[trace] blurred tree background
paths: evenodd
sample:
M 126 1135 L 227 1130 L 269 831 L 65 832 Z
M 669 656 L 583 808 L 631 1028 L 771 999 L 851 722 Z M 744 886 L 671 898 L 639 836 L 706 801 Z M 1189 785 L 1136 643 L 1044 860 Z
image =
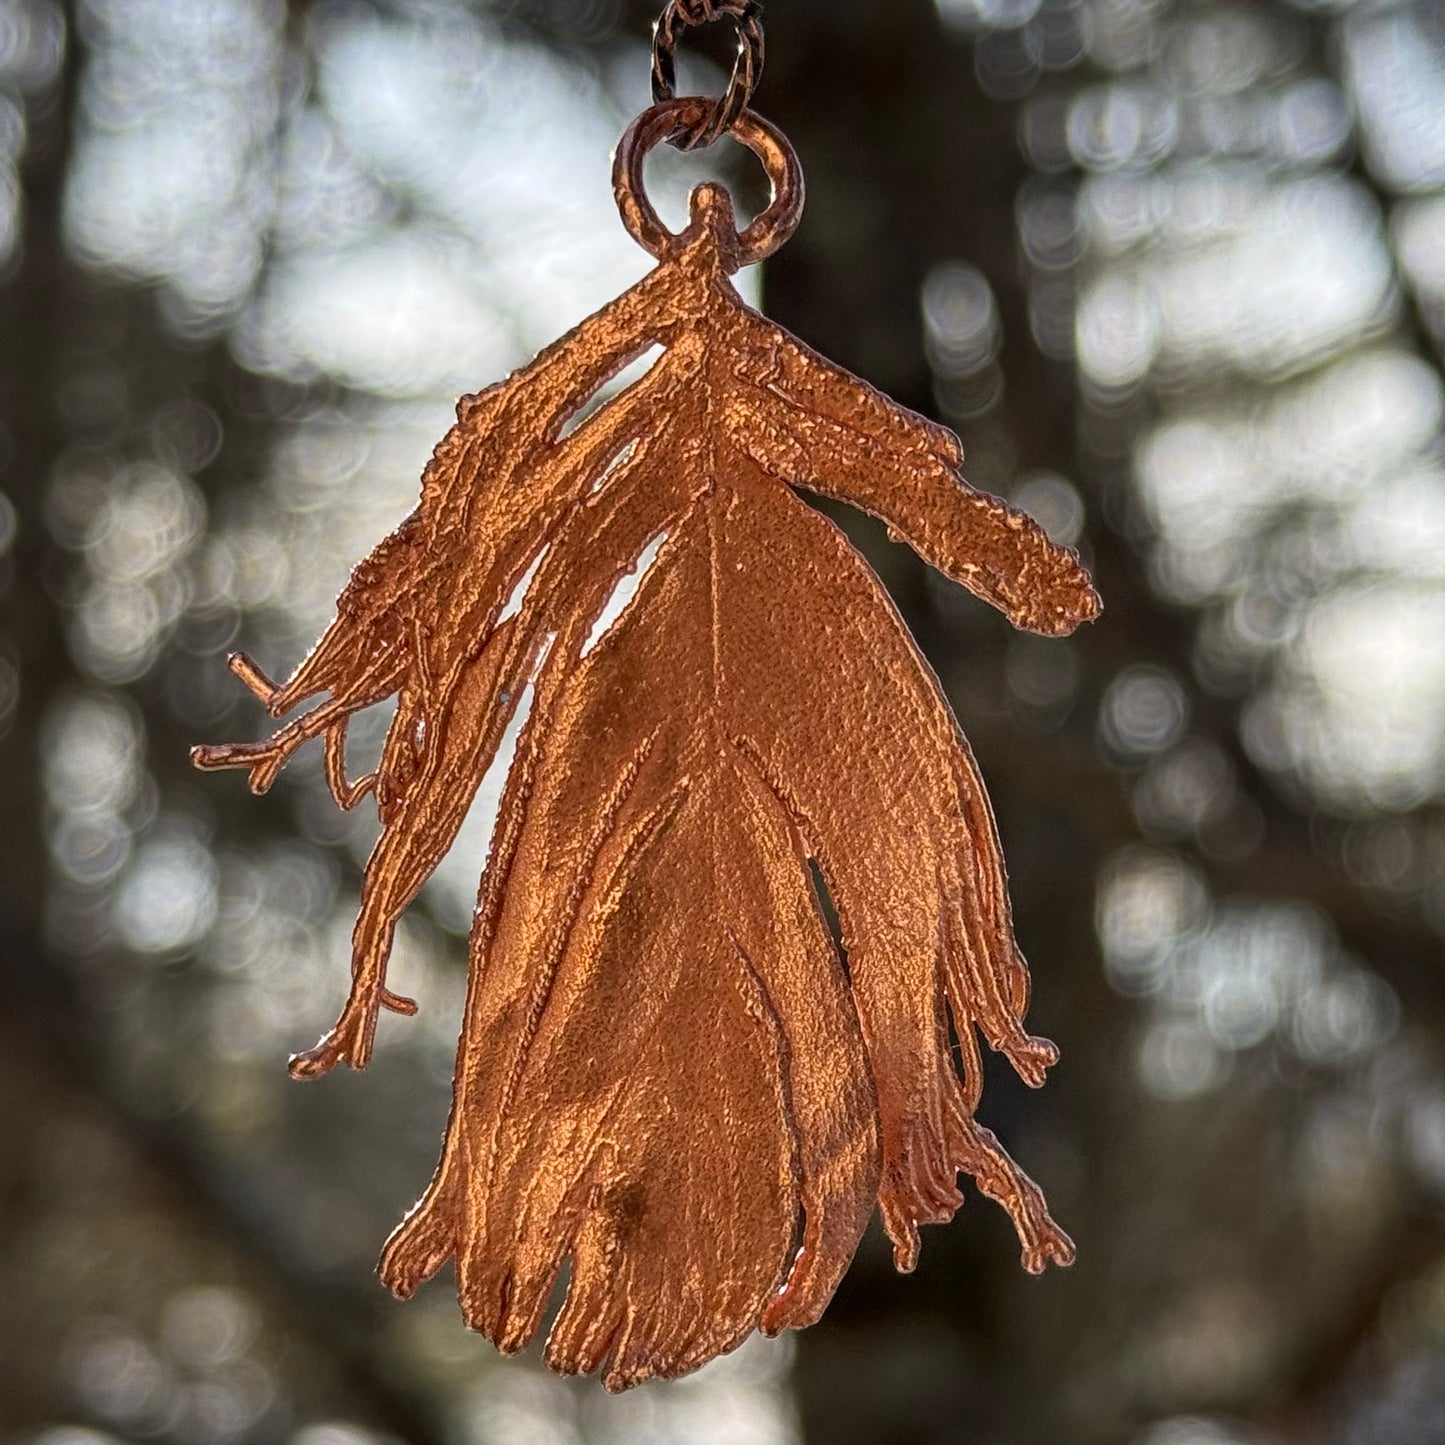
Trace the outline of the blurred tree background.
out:
M 282 1064 L 329 1023 L 343 991 L 358 875 L 376 825 L 334 812 L 315 757 L 300 758 L 267 801 L 186 765 L 189 742 L 259 736 L 264 720 L 223 664 L 237 644 L 284 673 L 321 629 L 350 566 L 407 511 L 456 394 L 494 381 L 647 269 L 613 213 L 607 155 L 646 99 L 648 3 L 597 0 L 0 0 L 0 1439 L 7 1445 L 612 1445 L 1408 1445 L 1445 1440 L 1445 392 L 1445 6 L 1419 0 L 770 0 L 761 109 L 789 132 L 808 174 L 809 210 L 792 245 L 744 286 L 805 341 L 962 434 L 973 481 L 1022 505 L 1092 562 L 1109 610 L 1070 642 L 1021 637 L 857 516 L 839 516 L 888 582 L 944 683 L 993 789 L 1036 990 L 1031 1020 L 1065 1055 L 1042 1095 L 993 1070 L 983 1114 L 1043 1185 L 1081 1250 L 1074 1270 L 1027 1278 L 1002 1213 L 975 1197 L 903 1280 L 872 1233 L 824 1323 L 790 1340 L 752 1343 L 689 1380 L 613 1398 L 465 1334 L 446 1278 L 402 1307 L 372 1277 L 377 1247 L 429 1178 L 448 1098 L 469 920 L 499 779 L 489 778 L 459 845 L 404 924 L 394 976 L 422 1016 L 383 1020 L 373 1069 L 298 1088 Z M 759 183 L 745 161 L 664 155 L 651 174 L 675 221 L 688 185 L 716 164 L 755 205 Z M 723 26 L 696 39 L 683 87 L 717 91 L 730 37 Z

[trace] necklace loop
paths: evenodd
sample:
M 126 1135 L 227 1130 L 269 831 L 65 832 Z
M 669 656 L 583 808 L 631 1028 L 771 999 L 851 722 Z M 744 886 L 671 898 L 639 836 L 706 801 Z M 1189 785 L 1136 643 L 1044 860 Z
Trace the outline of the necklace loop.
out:
M 725 93 L 695 124 L 668 137 L 669 143 L 685 152 L 708 145 L 733 128 L 748 107 L 761 74 L 764 60 L 764 38 L 759 0 L 669 0 L 653 27 L 651 85 L 654 102 L 659 105 L 676 99 L 675 50 L 681 31 L 727 17 L 737 22 L 738 49 Z
M 655 104 L 636 118 L 620 140 L 614 157 L 613 186 L 624 225 L 631 236 L 651 254 L 661 260 L 675 245 L 678 238 L 665 227 L 646 194 L 642 172 L 646 156 L 659 142 L 689 133 L 706 120 L 713 102 L 705 97 L 682 97 Z M 746 108 L 731 125 L 730 134 L 759 158 L 769 178 L 771 193 L 769 204 L 737 237 L 730 270 L 760 262 L 778 250 L 796 229 L 804 204 L 804 183 L 800 164 L 790 143 L 776 126 Z

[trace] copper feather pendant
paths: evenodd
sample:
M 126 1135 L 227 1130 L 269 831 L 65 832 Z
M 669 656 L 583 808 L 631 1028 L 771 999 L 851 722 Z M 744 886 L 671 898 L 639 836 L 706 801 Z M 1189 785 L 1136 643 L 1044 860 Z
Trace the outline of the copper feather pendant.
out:
M 931 563 L 1031 631 L 1062 635 L 1100 610 L 1081 564 L 1025 516 L 962 482 L 957 439 L 828 363 L 743 304 L 727 278 L 786 240 L 801 207 L 801 181 L 785 139 L 749 111 L 733 129 L 769 166 L 775 201 L 740 237 L 725 190 L 699 186 L 683 235 L 663 231 L 639 186 L 645 150 L 700 116 L 688 99 L 649 110 L 623 140 L 615 173 L 625 222 L 659 260 L 653 273 L 496 387 L 466 398 L 424 474 L 419 507 L 356 568 L 313 652 L 280 687 L 239 654 L 231 666 L 277 717 L 318 693 L 326 699 L 261 743 L 196 748 L 199 767 L 244 767 L 261 793 L 299 745 L 323 737 L 329 785 L 342 808 L 373 794 L 383 827 L 363 878 L 349 998 L 333 1031 L 290 1065 L 299 1078 L 368 1062 L 379 1010 L 413 1011 L 384 985 L 396 922 L 452 843 L 510 718 L 531 697 L 481 884 L 449 1126 L 435 1179 L 384 1249 L 381 1276 L 401 1296 L 455 1258 L 464 1317 L 507 1352 L 533 1337 L 560 1269 L 570 1260 L 570 1289 L 546 1348 L 554 1369 L 602 1372 L 609 1389 L 692 1370 L 749 1335 L 812 1324 L 828 1304 L 877 1202 L 901 1270 L 916 1263 L 919 1225 L 952 1218 L 962 1170 L 1013 1216 L 1030 1271 L 1073 1256 L 1037 1190 L 975 1117 L 981 1086 L 978 1035 L 1037 1086 L 1057 1051 L 1023 1029 L 1029 977 L 1015 940 L 993 815 L 973 759 L 934 678 L 875 576 L 837 528 L 794 495 L 799 486 L 867 509 Z M 354 784 L 346 778 L 345 737 L 350 714 L 395 694 L 398 707 L 376 770 Z M 606 380 L 655 345 L 663 351 L 647 375 L 567 432 L 566 426 Z M 655 551 L 633 599 L 599 636 L 596 624 L 619 582 Z M 837 906 L 847 959 L 837 957 L 809 874 L 815 861 Z

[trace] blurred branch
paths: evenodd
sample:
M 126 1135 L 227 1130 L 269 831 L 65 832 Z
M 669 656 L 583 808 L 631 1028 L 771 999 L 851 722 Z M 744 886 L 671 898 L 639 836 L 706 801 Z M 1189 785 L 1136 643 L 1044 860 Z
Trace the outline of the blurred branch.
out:
M 271 1243 L 246 1223 L 225 1197 L 210 1164 L 162 1127 L 122 1108 L 100 1069 L 86 1010 L 63 967 L 37 943 L 47 888 L 41 735 L 44 713 L 58 693 L 76 681 L 56 600 L 58 555 L 47 534 L 42 505 L 52 466 L 67 440 L 57 412 L 56 388 L 65 368 L 61 350 L 91 285 L 67 260 L 60 221 L 79 53 L 71 43 L 57 95 L 32 143 L 24 167 L 25 225 L 21 271 L 0 293 L 0 412 L 6 419 L 13 448 L 5 486 L 14 500 L 19 524 L 5 626 L 21 661 L 21 696 L 10 733 L 0 740 L 0 775 L 6 779 L 0 807 L 0 985 L 6 1001 L 0 1046 L 34 1078 L 37 1096 L 81 1095 L 168 1184 L 179 1204 L 204 1229 L 237 1245 L 251 1261 L 258 1284 L 274 1298 L 320 1353 L 335 1360 L 359 1409 L 415 1445 L 441 1440 L 442 1425 L 426 1402 L 389 1385 L 367 1347 L 354 1302 L 291 1269 Z M 66 5 L 70 37 L 75 37 L 75 5 Z

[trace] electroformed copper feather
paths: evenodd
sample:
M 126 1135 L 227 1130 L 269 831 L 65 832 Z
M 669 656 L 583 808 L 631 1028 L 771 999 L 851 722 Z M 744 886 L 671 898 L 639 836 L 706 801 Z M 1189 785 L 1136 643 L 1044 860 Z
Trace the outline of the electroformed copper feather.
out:
M 801 182 L 787 141 L 749 111 L 732 128 L 769 166 L 775 201 L 740 237 L 721 187 L 697 187 L 683 234 L 663 231 L 639 184 L 646 149 L 699 117 L 695 100 L 654 106 L 623 139 L 615 172 L 625 223 L 659 259 L 654 272 L 498 386 L 466 398 L 424 474 L 420 506 L 353 573 L 326 633 L 285 685 L 274 686 L 243 656 L 231 665 L 276 717 L 320 692 L 330 697 L 262 743 L 196 748 L 199 767 L 245 767 L 262 793 L 297 746 L 323 736 L 330 787 L 342 808 L 374 794 L 383 829 L 364 873 L 349 998 L 332 1032 L 290 1064 L 299 1078 L 368 1063 L 379 1009 L 412 1010 L 384 986 L 396 921 L 449 848 L 511 717 L 530 695 L 480 890 L 449 1126 L 435 1179 L 384 1249 L 381 1276 L 402 1297 L 454 1257 L 464 1317 L 507 1352 L 532 1338 L 565 1261 L 570 1287 L 546 1349 L 554 1369 L 602 1372 L 609 1389 L 692 1370 L 750 1334 L 812 1324 L 828 1304 L 877 1202 L 900 1270 L 916 1264 L 919 1226 L 952 1218 L 962 1170 L 1013 1216 L 1028 1270 L 1074 1257 L 1038 1191 L 975 1117 L 981 1089 L 979 1034 L 1037 1086 L 1057 1051 L 1022 1028 L 1030 979 L 1015 941 L 994 818 L 974 761 L 933 676 L 877 580 L 840 531 L 793 492 L 799 486 L 867 509 L 939 569 L 1031 631 L 1058 636 L 1098 613 L 1098 599 L 1077 559 L 1025 516 L 964 483 L 953 434 L 887 400 L 742 304 L 728 276 L 786 240 L 801 208 Z M 394 694 L 399 705 L 376 770 L 350 784 L 343 746 L 350 714 Z M 607 380 L 655 345 L 662 355 L 644 376 L 568 431 L 568 424 Z M 650 547 L 656 552 L 627 608 L 597 636 L 603 608 Z M 819 867 L 840 919 L 847 966 L 835 952 L 809 872 Z

